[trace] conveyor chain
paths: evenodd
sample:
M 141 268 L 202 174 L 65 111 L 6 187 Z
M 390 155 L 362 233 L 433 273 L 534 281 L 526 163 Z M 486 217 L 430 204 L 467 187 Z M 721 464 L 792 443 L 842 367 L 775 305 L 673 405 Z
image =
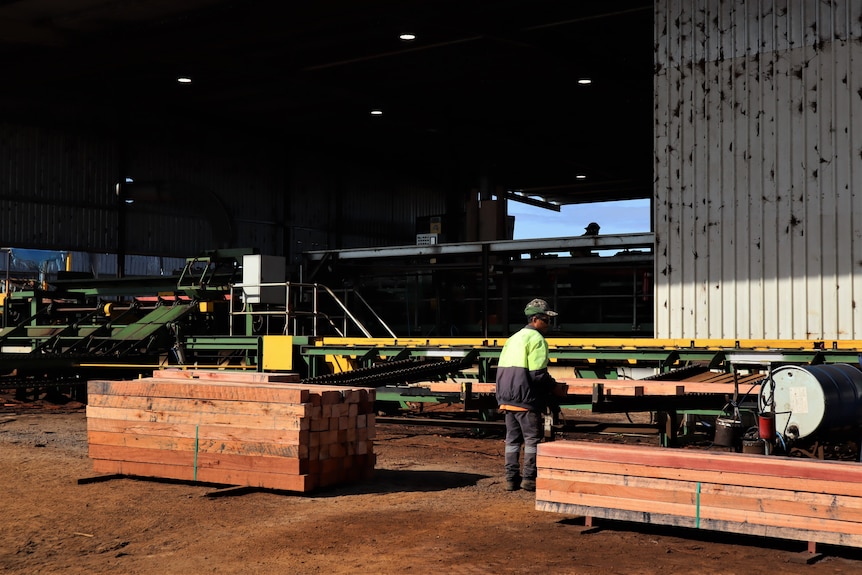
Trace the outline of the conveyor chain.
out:
M 46 377 L 41 377 L 37 378 L 31 377 L 22 377 L 8 376 L 0 378 L 0 389 L 4 389 L 8 390 L 15 389 L 22 389 L 43 390 L 55 387 L 62 387 L 83 385 L 87 382 L 78 375 L 66 375 L 68 376 Z
M 379 363 L 372 366 L 339 373 L 330 374 L 304 379 L 302 383 L 318 384 L 368 386 L 374 387 L 389 384 L 407 383 L 425 380 L 431 377 L 442 377 L 460 370 L 463 360 L 457 359 L 447 361 L 421 362 L 411 357 L 410 359 Z

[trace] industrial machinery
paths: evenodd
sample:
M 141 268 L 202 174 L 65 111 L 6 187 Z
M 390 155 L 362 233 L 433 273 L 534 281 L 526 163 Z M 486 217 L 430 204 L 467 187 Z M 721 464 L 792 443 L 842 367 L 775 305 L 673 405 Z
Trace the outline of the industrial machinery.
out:
M 604 306 L 597 323 L 576 321 L 558 325 L 548 335 L 553 376 L 570 384 L 565 407 L 597 413 L 649 413 L 660 442 L 668 446 L 697 441 L 729 449 L 757 448 L 762 453 L 859 459 L 862 383 L 858 367 L 862 341 L 657 340 L 641 335 L 650 318 L 641 307 L 651 305 L 643 270 L 649 254 L 633 253 L 646 239 L 635 239 L 605 238 L 602 247 L 620 248 L 613 255 L 546 257 L 546 249 L 562 249 L 558 242 L 500 243 L 392 248 L 382 254 L 354 251 L 312 254 L 309 263 L 338 285 L 289 281 L 283 259 L 260 255 L 251 250 L 220 250 L 189 258 L 178 275 L 112 279 L 60 277 L 8 287 L 0 305 L 0 389 L 16 389 L 22 397 L 62 388 L 80 399 L 88 378 L 132 379 L 162 368 L 199 368 L 297 372 L 304 382 L 376 387 L 380 411 L 388 415 L 422 414 L 424 405 L 445 403 L 461 406 L 464 424 L 497 424 L 493 385 L 496 362 L 507 335 L 520 327 L 522 301 L 540 293 L 573 310 Z M 422 289 L 391 289 L 398 270 Z M 576 238 L 561 247 L 569 254 L 596 238 Z M 578 291 L 575 280 L 605 287 Z M 612 293 L 616 285 L 626 296 Z
M 553 327 L 553 334 L 562 337 L 651 337 L 653 332 L 653 274 L 652 234 L 621 234 L 546 239 L 475 242 L 306 252 L 303 267 L 305 281 L 313 281 L 332 286 L 347 286 L 361 293 L 401 337 L 461 338 L 466 337 L 505 337 L 521 327 L 523 305 L 541 293 L 561 313 Z

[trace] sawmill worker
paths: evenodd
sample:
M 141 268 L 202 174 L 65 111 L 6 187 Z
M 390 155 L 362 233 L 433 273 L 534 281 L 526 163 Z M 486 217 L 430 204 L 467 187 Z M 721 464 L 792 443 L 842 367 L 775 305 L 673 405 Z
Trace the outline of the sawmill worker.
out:
M 543 432 L 542 416 L 545 410 L 554 405 L 559 411 L 559 402 L 553 398 L 565 394 L 565 386 L 556 382 L 548 372 L 549 348 L 544 336 L 549 328 L 550 318 L 559 314 L 549 309 L 546 300 L 534 299 L 524 308 L 528 322 L 526 326 L 508 338 L 500 354 L 496 375 L 496 397 L 499 408 L 505 415 L 506 430 L 505 447 L 505 468 L 506 490 L 513 491 L 519 488 L 535 492 L 537 470 L 536 463 L 537 447 Z M 519 462 L 522 445 L 524 450 L 523 474 Z

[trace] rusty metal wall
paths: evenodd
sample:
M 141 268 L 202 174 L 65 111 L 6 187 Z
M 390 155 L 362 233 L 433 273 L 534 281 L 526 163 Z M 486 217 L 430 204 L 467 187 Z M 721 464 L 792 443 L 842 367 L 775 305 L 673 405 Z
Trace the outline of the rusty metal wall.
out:
M 862 302 L 862 109 L 862 0 L 753 1 L 749 0 L 657 0 L 656 5 L 655 139 L 656 337 L 677 338 L 857 339 L 862 337 L 862 318 L 856 302 Z

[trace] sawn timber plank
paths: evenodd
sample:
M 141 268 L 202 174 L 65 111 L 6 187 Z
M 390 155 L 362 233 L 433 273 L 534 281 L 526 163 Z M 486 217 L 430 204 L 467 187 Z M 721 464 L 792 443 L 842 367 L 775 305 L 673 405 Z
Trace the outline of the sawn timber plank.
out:
M 181 466 L 187 466 L 197 470 L 212 469 L 262 472 L 262 473 L 295 475 L 308 473 L 308 460 L 297 457 L 290 458 L 282 457 L 268 457 L 187 451 L 164 450 L 108 445 L 90 444 L 89 455 L 93 460 L 111 460 Z
M 259 457 L 308 458 L 309 454 L 309 443 L 261 442 L 212 439 L 205 437 L 180 437 L 168 435 L 132 435 L 124 433 L 115 433 L 90 430 L 88 434 L 88 444 L 94 445 L 176 451 L 234 455 L 253 455 Z
M 282 416 L 278 417 L 261 415 L 213 414 L 186 412 L 163 412 L 129 409 L 87 406 L 86 411 L 88 418 L 94 418 L 167 423 L 204 425 L 219 425 L 243 428 L 296 430 L 309 429 L 310 419 L 296 416 Z
M 537 499 L 575 505 L 640 512 L 651 514 L 657 513 L 671 515 L 682 518 L 688 518 L 692 526 L 705 519 L 795 529 L 804 529 L 813 531 L 849 534 L 862 536 L 862 524 L 849 521 L 842 521 L 812 517 L 803 517 L 737 509 L 709 507 L 704 505 L 686 504 L 637 498 L 638 492 L 620 493 L 608 496 L 573 492 L 557 492 L 540 488 L 537 482 Z
M 149 411 L 180 412 L 192 412 L 208 414 L 264 415 L 265 416 L 306 417 L 310 415 L 312 407 L 310 403 L 276 403 L 241 401 L 243 400 L 231 401 L 212 399 L 148 397 L 124 395 L 103 395 L 97 394 L 88 396 L 88 405 L 95 407 L 134 409 Z
M 820 543 L 858 547 L 862 547 L 862 536 L 843 533 L 820 532 L 804 529 L 781 528 L 764 525 L 744 524 L 731 521 L 719 521 L 705 518 L 698 523 L 688 518 L 660 513 L 648 513 L 608 508 L 577 505 L 545 500 L 543 495 L 537 489 L 537 499 L 536 510 L 547 511 L 572 515 L 621 521 L 625 521 L 709 530 L 748 535 L 804 541 L 815 541 Z
M 278 474 L 221 469 L 199 469 L 196 474 L 194 467 L 182 466 L 94 459 L 94 472 L 130 476 L 172 479 L 229 485 L 237 485 L 302 492 L 310 491 L 317 486 L 317 481 L 314 476 L 306 474 L 300 475 Z
M 862 497 L 858 497 L 808 492 L 806 482 L 789 483 L 782 489 L 769 489 L 756 487 L 708 483 L 700 481 L 669 480 L 663 479 L 547 469 L 541 469 L 537 482 L 539 486 L 554 491 L 576 491 L 608 494 L 615 485 L 631 488 L 650 488 L 672 492 L 679 501 L 692 503 L 699 493 L 702 502 L 708 502 L 715 507 L 721 506 L 774 512 L 788 515 L 819 516 L 834 519 L 862 522 Z
M 237 383 L 259 383 L 263 382 L 276 383 L 298 383 L 301 379 L 299 373 L 281 372 L 259 372 L 247 370 L 212 370 L 190 369 L 169 369 L 154 370 L 153 378 L 169 378 L 173 379 L 184 378 L 206 380 L 222 380 Z
M 691 482 L 673 482 L 654 480 L 640 481 L 633 477 L 629 483 L 610 480 L 604 483 L 576 480 L 550 479 L 537 479 L 537 488 L 546 489 L 554 495 L 554 500 L 563 500 L 561 494 L 576 493 L 582 495 L 616 497 L 643 500 L 653 503 L 679 504 L 693 509 L 700 508 L 728 509 L 743 512 L 764 513 L 787 517 L 786 521 L 797 521 L 801 527 L 813 517 L 855 523 L 862 528 L 862 512 L 859 499 L 843 497 L 844 501 L 856 499 L 850 506 L 844 507 L 833 504 L 812 504 L 787 498 L 797 492 L 773 493 L 768 490 L 735 486 L 731 492 L 724 491 L 722 485 L 706 484 L 685 485 Z
M 310 444 L 310 431 L 306 429 L 264 429 L 242 428 L 220 425 L 205 425 L 141 421 L 135 421 L 98 418 L 88 418 L 88 430 L 96 432 L 107 432 L 128 434 L 134 436 L 170 436 L 180 438 L 186 438 L 205 437 L 215 441 L 243 441 L 267 443 Z
M 741 454 L 725 452 L 713 452 L 700 450 L 606 444 L 576 441 L 557 441 L 538 445 L 539 454 L 569 459 L 578 459 L 616 463 L 631 463 L 670 468 L 710 471 L 730 471 L 737 473 L 790 478 L 862 483 L 862 466 L 854 462 L 812 460 L 753 454 Z
M 617 475 L 700 481 L 719 484 L 746 485 L 768 488 L 775 488 L 787 483 L 786 478 L 750 473 L 739 473 L 731 471 L 715 471 L 668 467 L 652 465 L 620 463 L 601 461 L 568 459 L 563 457 L 554 458 L 540 455 L 536 459 L 541 474 L 541 469 L 562 469 L 613 474 Z M 807 491 L 821 493 L 854 496 L 862 496 L 862 484 L 830 480 L 806 479 L 804 483 Z
M 88 381 L 88 395 L 113 395 L 172 398 L 244 401 L 256 401 L 270 403 L 298 404 L 309 402 L 309 388 L 291 387 L 284 385 L 263 383 L 244 385 L 231 384 L 227 382 L 202 382 L 195 380 L 187 380 L 179 381 L 163 379 L 141 379 L 124 381 L 94 380 Z

